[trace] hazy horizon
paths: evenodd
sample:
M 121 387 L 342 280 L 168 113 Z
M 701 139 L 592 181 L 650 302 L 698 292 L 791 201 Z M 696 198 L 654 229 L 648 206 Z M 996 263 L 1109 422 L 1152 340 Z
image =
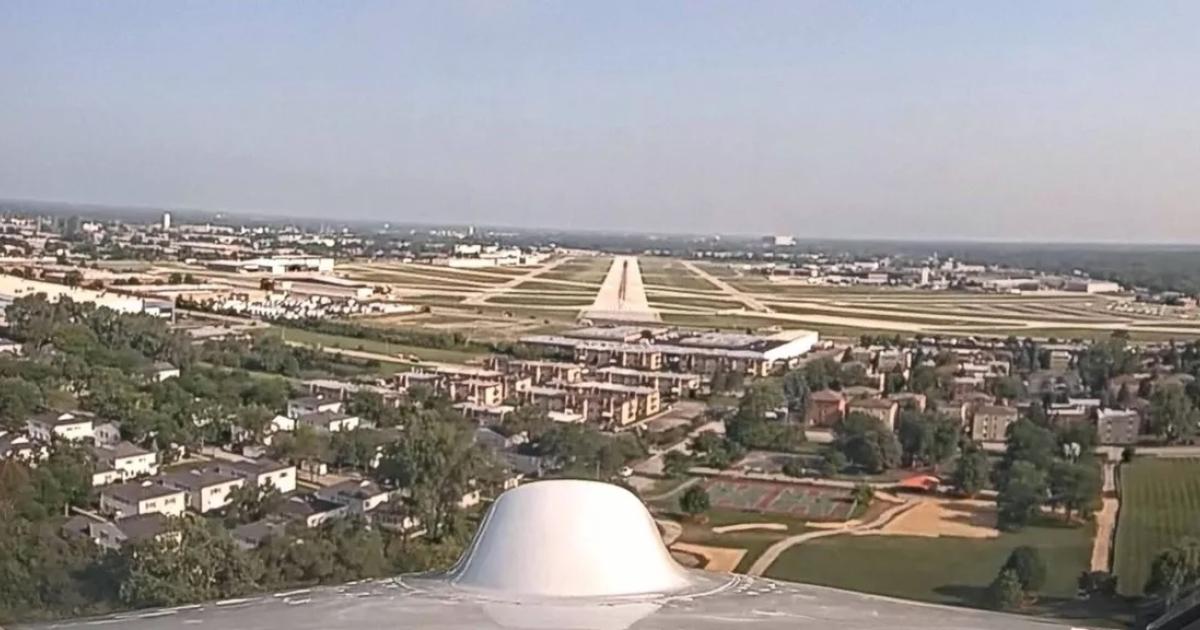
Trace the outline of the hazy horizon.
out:
M 7 97 L 0 100 L 0 197 L 117 206 L 164 207 L 300 218 L 688 234 L 788 233 L 807 238 L 1193 244 L 1200 234 L 1200 124 L 1194 114 L 1200 104 L 1200 42 L 1194 36 L 1200 5 L 1183 3 L 1015 2 L 992 5 L 928 2 L 909 5 L 827 2 L 504 3 L 487 0 L 425 3 L 33 2 L 11 0 L 0 4 L 0 75 Z

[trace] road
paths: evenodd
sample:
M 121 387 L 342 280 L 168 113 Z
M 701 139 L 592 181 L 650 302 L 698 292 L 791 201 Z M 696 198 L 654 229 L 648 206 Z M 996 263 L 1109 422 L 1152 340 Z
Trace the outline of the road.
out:
M 687 434 L 685 438 L 633 466 L 634 471 L 640 474 L 658 476 L 663 474 L 663 456 L 669 451 L 679 451 L 687 454 L 691 454 L 687 447 L 691 440 L 703 432 L 712 431 L 720 434 L 724 434 L 724 423 L 720 421 L 713 421 L 700 426 Z
M 702 278 L 719 289 L 730 298 L 740 302 L 753 312 L 770 313 L 772 309 L 756 298 L 739 290 L 721 279 L 711 274 L 688 260 L 680 260 L 681 264 L 694 274 Z

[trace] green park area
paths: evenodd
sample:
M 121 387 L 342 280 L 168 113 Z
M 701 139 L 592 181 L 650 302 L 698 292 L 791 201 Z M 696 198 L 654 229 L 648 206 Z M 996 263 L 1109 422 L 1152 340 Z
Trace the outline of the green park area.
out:
M 1057 522 L 1046 522 L 992 538 L 889 536 L 835 536 L 811 541 L 788 549 L 768 570 L 768 577 L 949 605 L 982 606 L 986 590 L 1015 547 L 1026 545 L 1037 548 L 1048 569 L 1045 584 L 1041 591 L 1040 602 L 1044 607 L 1075 599 L 1078 575 L 1088 568 L 1094 528 L 1090 525 L 1069 527 Z
M 1120 468 L 1121 504 L 1115 550 L 1114 571 L 1118 578 L 1118 591 L 1124 595 L 1140 595 L 1149 576 L 1151 564 L 1158 553 L 1188 537 L 1200 538 L 1200 459 L 1139 458 Z
M 269 333 L 277 335 L 289 342 L 296 342 L 330 348 L 364 351 L 396 357 L 401 354 L 416 356 L 423 361 L 446 362 L 464 362 L 477 357 L 477 353 L 459 350 L 423 347 L 393 343 L 376 340 L 337 335 L 292 328 L 273 326 Z

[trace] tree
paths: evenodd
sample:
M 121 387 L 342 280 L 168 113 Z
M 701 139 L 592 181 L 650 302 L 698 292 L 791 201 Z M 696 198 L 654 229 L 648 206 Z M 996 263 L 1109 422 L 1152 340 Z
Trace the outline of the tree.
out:
M 1137 454 L 1136 447 L 1132 445 L 1124 447 L 1121 453 L 1121 462 L 1127 464 L 1133 461 Z
M 1065 520 L 1070 521 L 1072 513 L 1078 511 L 1086 517 L 1091 514 L 1099 498 L 1101 483 L 1099 471 L 1094 462 L 1089 459 L 1081 463 L 1074 463 L 1063 461 L 1057 461 L 1051 466 L 1048 476 L 1050 499 L 1054 505 L 1063 505 Z
M 991 388 L 991 392 L 996 398 L 1006 400 L 1014 400 L 1022 397 L 1025 393 L 1025 389 L 1023 381 L 1019 378 L 1014 376 L 1006 376 L 994 380 Z
M 987 603 L 990 607 L 999 610 L 1010 611 L 1020 609 L 1024 602 L 1025 595 L 1022 589 L 1020 581 L 1015 571 L 1008 569 L 1001 571 L 994 581 L 990 584 L 986 592 Z
M 693 518 L 706 511 L 710 508 L 710 498 L 706 490 L 697 484 L 687 489 L 680 499 L 680 508 L 687 514 Z
M 841 384 L 838 379 L 841 371 L 840 364 L 832 358 L 824 357 L 807 362 L 801 369 L 806 381 L 811 390 L 816 391 L 827 389 L 841 389 Z
M 1193 538 L 1185 538 L 1172 547 L 1162 551 L 1156 556 L 1152 563 L 1149 577 L 1145 586 L 1146 592 L 1162 599 L 1168 607 L 1173 605 L 1183 593 L 1195 586 L 1200 578 L 1200 540 Z
M 869 484 L 861 483 L 855 486 L 852 493 L 852 498 L 857 505 L 863 508 L 869 507 L 872 503 L 875 497 L 875 488 Z
M 974 443 L 972 447 L 964 450 L 957 461 L 952 479 L 952 483 L 957 492 L 969 497 L 973 497 L 986 487 L 990 473 L 991 464 L 986 453 Z
M 848 466 L 849 463 L 845 455 L 839 450 L 833 447 L 829 447 L 822 450 L 821 474 L 826 477 L 831 477 L 839 473 Z
M 215 522 L 199 520 L 183 520 L 175 524 L 180 537 L 164 536 L 128 546 L 122 553 L 124 565 L 119 577 L 120 598 L 126 604 L 133 607 L 170 606 L 200 601 L 234 597 L 250 592 L 258 587 L 262 569 L 255 559 L 239 549 L 227 533 Z
M 900 415 L 897 425 L 897 432 L 903 455 L 903 461 L 906 466 L 921 464 L 936 466 L 950 458 L 957 452 L 961 431 L 954 420 L 936 413 L 924 413 L 913 410 L 904 410 Z
M 1009 426 L 1005 454 L 997 472 L 996 485 L 1002 490 L 1005 486 L 1010 469 L 1018 461 L 1028 462 L 1041 471 L 1047 471 L 1059 451 L 1056 438 L 1050 430 L 1027 419 L 1021 419 Z
M 488 452 L 473 442 L 473 429 L 456 414 L 434 411 L 422 414 L 410 421 L 400 440 L 386 449 L 375 473 L 379 479 L 404 490 L 420 519 L 426 525 L 430 537 L 435 539 L 444 535 L 462 497 L 472 490 L 477 479 L 491 474 L 493 466 Z
M 678 478 L 684 476 L 693 465 L 692 458 L 686 454 L 677 450 L 673 450 L 667 452 L 663 457 L 663 465 L 664 473 L 669 476 Z
M 1176 441 L 1189 438 L 1195 435 L 1197 427 L 1197 412 L 1183 387 L 1174 385 L 1156 388 L 1150 399 L 1151 405 L 1149 427 L 1151 433 L 1172 441 Z
M 42 392 L 38 386 L 21 377 L 6 377 L 0 379 L 0 427 L 12 430 L 24 428 L 26 418 L 45 402 Z
M 869 472 L 877 474 L 895 467 L 899 464 L 901 451 L 899 443 L 894 433 L 880 420 L 872 416 L 858 412 L 852 412 L 835 424 L 833 430 L 833 446 L 841 452 L 849 462 Z
M 1046 478 L 1044 473 L 1031 462 L 1020 459 L 1013 464 L 1008 472 L 1007 479 L 997 498 L 999 528 L 1010 531 L 1020 529 L 1030 522 L 1046 499 Z
M 1116 577 L 1110 573 L 1105 571 L 1083 571 L 1078 579 L 1078 589 L 1088 597 L 1098 596 L 1107 597 L 1111 597 L 1115 595 L 1117 582 Z
M 1044 585 L 1046 576 L 1046 565 L 1039 552 L 1036 548 L 1029 546 L 1020 546 L 1013 550 L 1000 571 L 1012 570 L 1016 574 L 1022 590 L 1026 594 L 1038 593 Z
M 798 415 L 802 417 L 806 409 L 810 390 L 806 379 L 803 370 L 798 369 L 787 372 L 782 379 L 782 388 L 789 412 L 794 416 Z

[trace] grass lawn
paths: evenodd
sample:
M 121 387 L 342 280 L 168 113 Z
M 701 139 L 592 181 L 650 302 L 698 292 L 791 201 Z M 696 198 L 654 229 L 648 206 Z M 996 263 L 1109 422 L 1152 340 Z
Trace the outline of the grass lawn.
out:
M 1114 571 L 1118 577 L 1118 591 L 1125 595 L 1141 595 L 1153 559 L 1159 552 L 1186 537 L 1200 537 L 1200 459 L 1137 458 L 1133 463 L 1121 466 L 1121 501 L 1114 559 Z
M 353 350 L 360 350 L 394 356 L 399 353 L 412 354 L 426 361 L 450 362 L 461 363 L 477 357 L 478 353 L 456 350 L 437 349 L 388 343 L 380 341 L 319 333 L 300 329 L 272 326 L 270 333 L 282 335 L 286 340 L 328 347 Z
M 747 552 L 734 572 L 744 573 L 769 546 L 787 536 L 805 532 L 805 522 L 781 516 L 731 510 L 712 509 L 705 513 L 706 522 L 698 523 L 682 518 L 683 533 L 679 541 L 707 546 L 746 549 Z M 719 534 L 712 531 L 712 527 L 743 523 L 767 523 L 782 523 L 788 526 L 788 531 L 744 531 Z
M 1047 607 L 1074 602 L 1077 577 L 1089 564 L 1094 526 L 1066 527 L 1048 524 L 1013 533 L 1006 533 L 995 539 L 933 538 L 901 536 L 835 536 L 804 543 L 787 550 L 765 574 L 770 577 L 930 602 L 954 605 L 979 606 L 986 588 L 1015 547 L 1029 545 L 1038 548 L 1047 566 L 1047 577 L 1040 604 Z

